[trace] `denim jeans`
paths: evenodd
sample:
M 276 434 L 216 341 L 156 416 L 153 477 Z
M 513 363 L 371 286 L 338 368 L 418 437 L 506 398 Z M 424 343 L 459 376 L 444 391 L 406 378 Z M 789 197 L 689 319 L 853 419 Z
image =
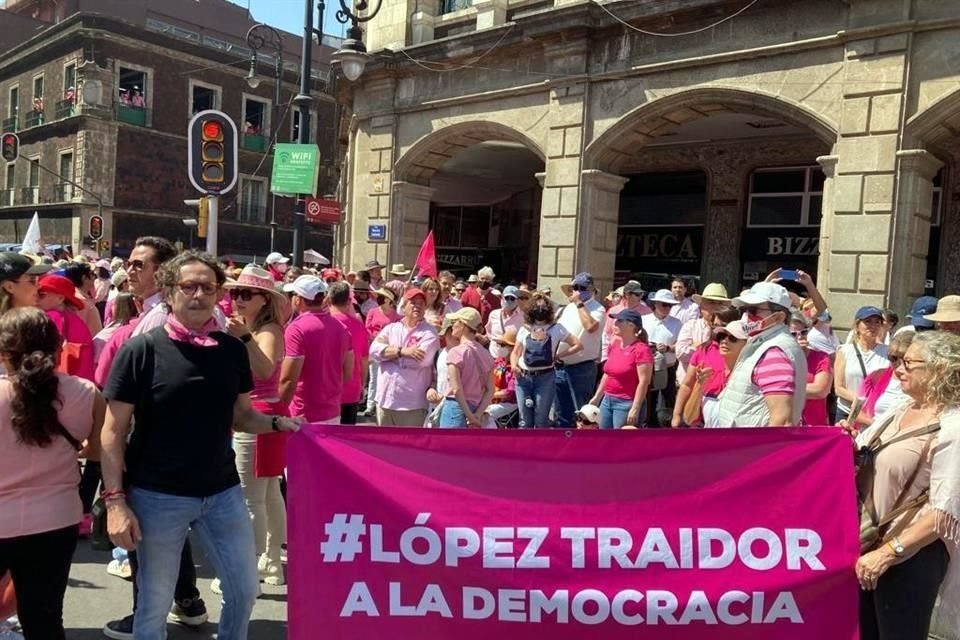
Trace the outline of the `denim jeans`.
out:
M 599 421 L 601 429 L 619 429 L 627 423 L 627 419 L 630 409 L 633 405 L 633 401 L 614 397 L 605 394 L 600 404 L 600 416 Z M 642 426 L 644 413 L 642 406 L 637 419 L 641 424 L 632 425 L 637 427 Z
M 575 413 L 592 397 L 597 385 L 597 363 L 592 360 L 556 369 L 555 376 L 556 393 L 555 406 L 555 412 L 556 426 L 562 428 L 573 428 L 575 424 Z
M 438 423 L 438 428 L 467 428 L 467 423 L 466 416 L 456 399 L 450 398 L 446 398 L 443 402 Z M 476 405 L 468 402 L 471 411 L 476 411 Z
M 241 487 L 237 485 L 218 494 L 204 498 L 185 497 L 155 492 L 132 487 L 127 498 L 139 522 L 143 538 L 137 546 L 139 569 L 136 580 L 139 591 L 139 600 L 134 623 L 134 637 L 138 640 L 163 640 L 167 637 L 166 620 L 179 570 L 181 550 L 190 528 L 200 537 L 223 587 L 223 604 L 218 633 L 219 640 L 247 640 L 249 621 L 257 595 L 259 581 L 252 525 Z
M 516 380 L 516 392 L 520 415 L 520 428 L 549 428 L 549 414 L 555 398 L 556 388 L 553 369 L 545 372 L 533 374 L 522 374 Z

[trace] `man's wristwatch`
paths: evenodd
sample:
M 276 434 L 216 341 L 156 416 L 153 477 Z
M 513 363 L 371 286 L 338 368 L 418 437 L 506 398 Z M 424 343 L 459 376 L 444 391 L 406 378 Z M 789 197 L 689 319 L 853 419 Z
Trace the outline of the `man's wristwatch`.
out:
M 893 551 L 897 558 L 902 558 L 905 554 L 905 548 L 897 536 L 887 543 Z
M 279 417 L 274 415 L 271 419 L 271 428 L 274 432 L 278 432 L 280 431 L 279 424 Z

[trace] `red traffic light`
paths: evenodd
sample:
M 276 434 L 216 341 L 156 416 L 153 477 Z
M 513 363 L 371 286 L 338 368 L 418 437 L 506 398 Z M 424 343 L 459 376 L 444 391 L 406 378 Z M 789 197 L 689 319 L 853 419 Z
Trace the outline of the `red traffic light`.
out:
M 19 139 L 14 133 L 7 133 L 2 135 L 2 141 L 0 141 L 2 159 L 8 162 L 12 162 L 16 160 L 19 154 Z
M 202 134 L 205 139 L 220 140 L 222 139 L 223 133 L 222 127 L 219 122 L 211 120 L 212 121 L 205 121 L 202 126 Z

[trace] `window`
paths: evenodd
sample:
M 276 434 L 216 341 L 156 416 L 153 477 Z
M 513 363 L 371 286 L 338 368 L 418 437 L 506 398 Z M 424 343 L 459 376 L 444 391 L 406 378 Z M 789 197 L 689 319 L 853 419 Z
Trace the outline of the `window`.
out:
M 491 214 L 491 207 L 487 206 L 459 207 L 437 206 L 432 209 L 433 218 L 431 228 L 437 230 L 437 246 L 456 248 L 484 248 L 490 245 L 489 234 Z
M 239 221 L 254 223 L 266 223 L 266 209 L 267 189 L 266 178 L 240 177 L 241 192 L 240 196 Z
M 778 227 L 797 226 L 819 226 L 822 214 L 822 199 L 825 176 L 819 166 L 757 169 L 751 176 L 748 226 Z
M 931 212 L 931 225 L 937 227 L 941 225 L 942 211 L 942 171 L 939 171 L 933 180 L 933 194 Z
M 44 121 L 44 76 L 41 74 L 33 78 L 33 89 L 31 109 L 26 118 L 25 127 L 40 126 Z
M 64 68 L 64 84 L 63 88 L 65 97 L 71 92 L 75 91 L 77 67 L 75 62 L 70 62 Z
M 117 120 L 139 126 L 150 126 L 149 108 L 152 98 L 150 94 L 150 71 L 146 68 L 121 63 L 118 67 L 117 86 Z
M 8 118 L 16 118 L 19 110 L 19 85 L 15 85 L 10 87 L 8 94 Z
M 73 151 L 61 153 L 59 160 L 59 175 L 64 179 L 59 183 L 58 188 L 57 199 L 61 201 L 68 201 L 73 199 L 73 194 L 74 186 L 66 180 L 74 180 L 74 174 Z
M 15 163 L 6 164 L 5 175 L 5 187 L 0 201 L 0 205 L 5 206 L 13 206 L 14 202 L 14 191 L 15 169 Z
M 472 5 L 472 0 L 441 0 L 440 7 L 440 14 L 444 14 L 468 8 Z
M 298 108 L 294 108 L 293 112 L 293 116 L 291 120 L 291 142 L 299 142 L 300 112 Z M 317 134 L 317 115 L 315 111 L 310 112 L 309 132 L 311 140 L 316 140 Z
M 38 158 L 30 160 L 29 171 L 29 180 L 28 185 L 24 190 L 23 198 L 22 199 L 24 204 L 35 204 L 39 202 L 39 184 L 40 162 Z
M 264 100 L 244 94 L 242 137 L 242 147 L 251 151 L 266 152 L 271 132 L 270 115 L 270 103 Z
M 214 85 L 210 85 L 194 80 L 190 80 L 191 112 L 191 116 L 199 112 L 211 109 L 218 109 L 221 102 L 221 87 Z
M 76 91 L 76 62 L 71 62 L 64 66 L 64 71 L 63 94 L 61 99 L 57 101 L 55 115 L 57 120 L 75 115 Z

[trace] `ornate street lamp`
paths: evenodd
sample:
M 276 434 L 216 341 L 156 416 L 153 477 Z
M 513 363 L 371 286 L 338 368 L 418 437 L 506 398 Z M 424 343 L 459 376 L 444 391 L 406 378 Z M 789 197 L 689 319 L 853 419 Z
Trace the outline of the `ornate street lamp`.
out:
M 250 67 L 246 80 L 249 87 L 256 89 L 260 84 L 260 80 L 257 76 L 257 52 L 265 46 L 269 46 L 275 51 L 274 60 L 274 82 L 275 88 L 271 119 L 271 126 L 268 132 L 268 146 L 275 138 L 275 133 L 279 124 L 278 119 L 280 101 L 281 97 L 283 40 L 279 31 L 272 27 L 263 23 L 259 23 L 251 27 L 246 34 L 246 40 L 249 47 L 253 52 L 250 63 Z M 275 251 L 277 225 L 276 218 L 276 196 L 271 194 L 270 217 L 270 253 Z M 268 154 L 270 149 L 265 150 Z
M 370 57 L 363 42 L 363 32 L 359 25 L 373 19 L 379 12 L 382 6 L 382 0 L 377 0 L 375 8 L 366 15 L 362 16 L 358 14 L 367 10 L 369 6 L 367 0 L 357 0 L 355 9 L 359 13 L 354 13 L 347 4 L 346 0 L 339 0 L 342 8 L 336 12 L 336 19 L 342 24 L 351 23 L 347 33 L 347 37 L 338 51 L 331 58 L 340 64 L 345 77 L 351 81 L 355 81 L 361 76 Z

